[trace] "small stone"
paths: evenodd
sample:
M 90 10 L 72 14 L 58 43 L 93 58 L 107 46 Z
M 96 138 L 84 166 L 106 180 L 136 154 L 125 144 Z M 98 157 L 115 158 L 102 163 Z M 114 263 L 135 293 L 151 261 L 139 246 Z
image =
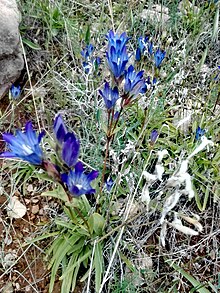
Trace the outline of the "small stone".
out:
M 32 199 L 32 203 L 36 203 L 35 204 L 39 202 L 39 199 L 35 198 L 36 199 Z
M 44 211 L 42 207 L 39 211 L 39 215 L 43 215 L 44 213 Z
M 31 292 L 31 288 L 28 284 L 25 288 L 25 292 Z
M 24 62 L 21 50 L 20 40 L 19 33 L 19 23 L 21 19 L 21 16 L 16 3 L 16 0 L 0 0 L 0 44 L 1 42 L 0 51 L 0 100 L 7 91 L 19 75 L 24 66 Z
M 32 192 L 34 189 L 32 184 L 29 184 L 27 188 L 27 190 L 28 192 Z
M 33 214 L 37 214 L 39 211 L 39 205 L 33 205 L 31 211 Z

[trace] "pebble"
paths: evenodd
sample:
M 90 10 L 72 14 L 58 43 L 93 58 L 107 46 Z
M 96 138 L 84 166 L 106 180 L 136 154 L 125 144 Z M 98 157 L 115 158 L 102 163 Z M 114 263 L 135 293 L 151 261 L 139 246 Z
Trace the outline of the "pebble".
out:
M 39 211 L 39 205 L 33 205 L 31 211 L 33 214 L 37 214 Z

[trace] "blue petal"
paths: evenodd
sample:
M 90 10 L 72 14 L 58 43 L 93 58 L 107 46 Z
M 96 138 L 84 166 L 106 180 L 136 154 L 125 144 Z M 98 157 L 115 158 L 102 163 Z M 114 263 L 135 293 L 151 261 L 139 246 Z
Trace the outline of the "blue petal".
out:
M 91 181 L 97 178 L 99 174 L 99 171 L 95 171 L 95 170 L 91 172 L 87 175 L 87 179 L 90 181 Z
M 74 166 L 78 158 L 79 154 L 80 144 L 73 133 L 67 133 L 64 138 L 64 142 L 62 148 L 62 157 L 63 161 L 68 165 L 66 166 L 70 167 L 70 168 Z

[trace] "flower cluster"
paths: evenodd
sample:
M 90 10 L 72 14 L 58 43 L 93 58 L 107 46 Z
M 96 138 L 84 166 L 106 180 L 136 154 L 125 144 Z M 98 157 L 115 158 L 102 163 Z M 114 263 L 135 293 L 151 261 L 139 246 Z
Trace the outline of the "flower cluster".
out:
M 125 68 L 129 58 L 128 57 L 127 49 L 126 44 L 128 40 L 128 38 L 125 32 L 120 35 L 116 34 L 111 30 L 107 36 L 108 42 L 108 46 L 106 54 L 108 65 L 111 72 L 115 78 L 116 79 L 118 79 L 123 76 L 124 72 L 125 72 Z
M 83 61 L 82 63 L 85 73 L 87 74 L 92 73 L 90 72 L 94 69 L 97 69 L 101 62 L 101 59 L 98 57 L 94 57 L 94 46 L 91 44 L 87 45 L 86 45 L 85 49 L 81 51 L 81 56 L 83 57 Z
M 137 98 L 139 94 L 145 93 L 147 89 L 147 85 L 144 78 L 144 71 L 136 72 L 133 65 L 131 65 L 126 69 L 129 58 L 127 50 L 127 43 L 129 39 L 125 32 L 120 35 L 116 34 L 111 30 L 106 37 L 108 41 L 106 56 L 108 67 L 111 73 L 113 78 L 112 82 L 114 85 L 112 88 L 108 82 L 105 83 L 103 90 L 99 90 L 100 95 L 104 98 L 105 105 L 108 110 L 114 110 L 115 105 L 118 99 L 122 97 L 122 107 L 123 107 L 129 104 Z M 122 88 L 122 81 L 124 85 Z
M 55 118 L 54 125 L 54 134 L 58 143 L 57 148 L 61 150 L 61 157 L 63 161 L 69 168 L 69 172 L 67 173 L 61 174 L 61 178 L 62 182 L 66 184 L 70 193 L 75 196 L 79 196 L 83 194 L 90 194 L 96 192 L 91 186 L 91 181 L 98 177 L 99 171 L 93 171 L 87 175 L 84 171 L 82 162 L 77 162 L 78 160 L 80 148 L 80 142 L 76 137 L 74 133 L 68 131 L 60 114 Z M 74 168 L 74 170 L 70 169 Z
M 80 143 L 74 133 L 68 131 L 63 121 L 62 117 L 59 114 L 55 119 L 53 128 L 55 137 L 57 142 L 57 146 L 56 148 L 57 154 L 61 159 L 64 164 L 55 165 L 46 159 L 40 144 L 42 138 L 44 134 L 42 131 L 38 136 L 33 128 L 33 127 L 31 122 L 26 122 L 25 131 L 17 130 L 15 135 L 8 133 L 3 134 L 4 141 L 8 143 L 10 150 L 0 154 L 0 158 L 17 158 L 29 162 L 30 164 L 39 166 L 48 172 L 47 173 L 63 185 L 66 185 L 70 193 L 74 196 L 79 196 L 83 194 L 90 194 L 96 192 L 91 186 L 91 181 L 98 177 L 99 171 L 93 171 L 88 174 L 84 172 L 83 164 L 78 161 L 80 147 Z M 67 168 L 69 172 L 65 173 L 61 170 L 66 170 Z
M 165 57 L 166 53 L 163 49 L 162 51 L 159 47 L 155 52 L 153 49 L 153 43 L 148 40 L 150 39 L 146 36 L 147 37 L 142 37 L 142 36 L 138 38 L 138 46 L 136 50 L 136 60 L 139 61 L 140 61 L 142 56 L 144 55 L 153 56 L 154 62 L 156 68 L 160 68 L 162 62 Z

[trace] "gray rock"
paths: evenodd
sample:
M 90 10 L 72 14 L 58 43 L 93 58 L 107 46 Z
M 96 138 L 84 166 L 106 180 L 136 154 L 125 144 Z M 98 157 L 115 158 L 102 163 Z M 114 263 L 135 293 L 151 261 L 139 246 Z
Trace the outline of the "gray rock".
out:
M 24 65 L 23 57 L 22 56 L 19 35 L 19 24 L 21 17 L 15 0 L 0 0 L 0 61 L 0 99 L 19 75 Z

